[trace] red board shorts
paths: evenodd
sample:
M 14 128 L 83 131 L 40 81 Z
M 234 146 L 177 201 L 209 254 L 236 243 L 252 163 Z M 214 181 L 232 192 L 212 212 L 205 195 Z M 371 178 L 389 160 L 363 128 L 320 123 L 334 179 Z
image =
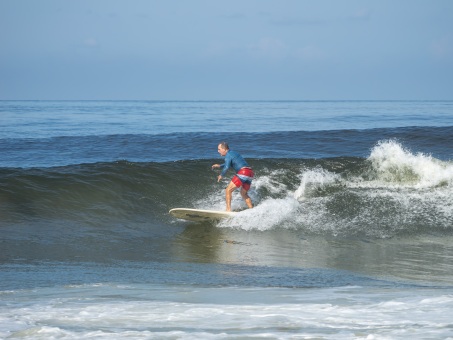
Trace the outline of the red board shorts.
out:
M 235 176 L 231 180 L 238 188 L 242 186 L 247 192 L 250 188 L 254 175 L 254 174 L 253 170 L 249 167 L 244 167 L 239 170 Z

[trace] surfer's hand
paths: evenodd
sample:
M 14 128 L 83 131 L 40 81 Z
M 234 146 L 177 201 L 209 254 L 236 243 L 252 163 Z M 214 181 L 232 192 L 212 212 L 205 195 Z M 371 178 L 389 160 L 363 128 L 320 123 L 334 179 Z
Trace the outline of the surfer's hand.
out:
M 214 168 L 218 168 L 221 166 L 218 164 L 213 164 L 212 167 L 212 171 Z

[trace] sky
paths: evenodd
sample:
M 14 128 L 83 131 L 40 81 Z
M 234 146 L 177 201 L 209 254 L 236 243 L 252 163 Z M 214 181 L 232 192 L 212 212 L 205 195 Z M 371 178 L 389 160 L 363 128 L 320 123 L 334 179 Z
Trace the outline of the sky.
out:
M 445 0 L 166 0 L 0 0 L 0 100 L 453 100 L 453 0 Z

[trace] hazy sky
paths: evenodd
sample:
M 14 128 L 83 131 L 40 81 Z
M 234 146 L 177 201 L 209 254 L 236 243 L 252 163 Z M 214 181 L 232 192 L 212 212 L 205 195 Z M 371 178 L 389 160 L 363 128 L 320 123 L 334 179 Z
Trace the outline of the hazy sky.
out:
M 236 100 L 421 99 L 453 99 L 453 0 L 227 0 L 0 0 L 0 99 L 90 99 L 203 100 Z

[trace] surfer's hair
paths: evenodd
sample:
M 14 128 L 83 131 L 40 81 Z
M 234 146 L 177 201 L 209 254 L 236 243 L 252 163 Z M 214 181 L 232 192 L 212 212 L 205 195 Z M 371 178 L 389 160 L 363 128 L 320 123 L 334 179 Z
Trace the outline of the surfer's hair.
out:
M 229 146 L 227 142 L 223 141 L 224 142 L 220 142 L 219 144 L 223 149 L 228 150 L 229 150 Z

